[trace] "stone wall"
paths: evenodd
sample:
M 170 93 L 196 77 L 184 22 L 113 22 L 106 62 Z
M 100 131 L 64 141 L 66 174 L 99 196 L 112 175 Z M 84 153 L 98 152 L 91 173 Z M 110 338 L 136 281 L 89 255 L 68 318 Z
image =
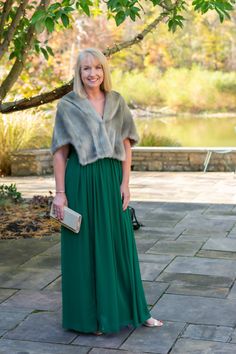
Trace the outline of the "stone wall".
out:
M 53 174 L 53 168 L 52 157 L 49 149 L 36 149 L 34 150 L 21 150 L 16 153 L 12 154 L 11 173 L 14 176 L 18 176 L 39 175 Z
M 213 151 L 208 165 L 207 171 L 235 171 L 236 165 L 236 148 L 187 148 L 179 147 L 175 148 L 169 147 L 156 147 L 158 148 L 150 147 L 135 147 L 133 150 L 132 169 L 136 171 L 204 171 L 204 163 L 208 152 Z
M 204 171 L 204 162 L 209 151 L 213 151 L 208 166 L 207 171 L 235 171 L 236 167 L 236 148 L 209 148 L 189 148 L 149 147 L 133 147 L 132 170 L 137 171 Z M 49 149 L 41 149 L 37 150 L 22 150 L 12 155 L 12 165 L 11 167 L 13 176 L 40 175 L 51 174 L 53 171 L 52 158 Z

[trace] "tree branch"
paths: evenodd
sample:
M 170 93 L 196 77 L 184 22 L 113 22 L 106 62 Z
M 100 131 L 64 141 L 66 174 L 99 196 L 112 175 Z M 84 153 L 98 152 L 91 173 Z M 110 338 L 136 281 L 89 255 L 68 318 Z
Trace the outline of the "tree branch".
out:
M 8 113 L 16 111 L 19 111 L 39 106 L 53 101 L 60 98 L 64 95 L 72 90 L 73 86 L 73 80 L 72 80 L 66 84 L 55 89 L 49 92 L 39 95 L 27 99 L 23 99 L 13 102 L 7 102 L 0 105 L 0 113 Z M 141 32 L 132 39 L 115 45 L 111 48 L 104 51 L 104 56 L 109 56 L 114 54 L 120 51 L 125 48 L 127 48 L 142 41 L 146 35 L 152 31 L 167 15 L 165 14 L 161 14 L 150 24 Z
M 158 24 L 166 17 L 166 14 L 164 15 L 161 14 L 150 24 L 140 33 L 133 38 L 133 39 L 123 42 L 120 44 L 116 45 L 116 43 L 110 50 L 109 48 L 104 51 L 104 55 L 107 56 L 113 55 L 114 54 L 120 51 L 133 45 L 138 43 L 144 39 L 144 37 L 154 29 L 155 29 Z
M 13 0 L 7 0 L 4 4 L 2 13 L 0 17 L 0 41 L 2 38 L 2 34 L 3 32 L 6 19 L 10 12 L 12 6 Z
M 16 82 L 24 67 L 24 64 L 26 60 L 28 53 L 29 49 L 32 47 L 33 41 L 35 37 L 35 27 L 34 25 L 30 25 L 27 33 L 26 36 L 25 46 L 24 47 L 21 54 L 21 57 L 16 59 L 14 64 L 8 75 L 4 81 L 3 82 L 0 88 L 0 104 L 14 84 Z M 50 2 L 50 0 L 41 0 L 40 4 L 39 5 L 36 10 L 37 11 L 40 9 L 47 7 Z
M 9 28 L 3 42 L 0 46 L 0 60 L 4 54 L 7 50 L 12 39 L 14 35 L 18 25 L 20 21 L 26 7 L 29 1 L 30 0 L 23 0 L 18 8 L 15 16 L 14 19 L 9 27 Z

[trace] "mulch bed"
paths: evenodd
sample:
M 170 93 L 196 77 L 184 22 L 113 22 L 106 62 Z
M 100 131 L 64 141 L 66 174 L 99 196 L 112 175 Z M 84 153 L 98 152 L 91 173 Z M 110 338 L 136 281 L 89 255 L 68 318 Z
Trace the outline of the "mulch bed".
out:
M 0 239 L 8 239 L 31 238 L 40 238 L 44 237 L 49 236 L 60 231 L 60 224 L 55 220 L 50 218 L 49 213 L 50 209 L 49 205 L 42 205 L 32 202 L 32 200 L 24 200 L 19 203 L 6 205 L 0 209 Z

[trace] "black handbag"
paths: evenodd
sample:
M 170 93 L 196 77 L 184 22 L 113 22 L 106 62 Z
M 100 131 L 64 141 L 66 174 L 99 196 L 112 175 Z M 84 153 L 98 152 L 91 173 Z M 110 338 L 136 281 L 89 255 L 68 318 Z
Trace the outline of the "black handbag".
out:
M 135 213 L 135 209 L 133 207 L 129 206 L 128 207 L 128 208 L 130 212 L 131 218 L 133 229 L 134 230 L 138 230 L 141 226 L 145 226 L 140 222 L 138 221 Z

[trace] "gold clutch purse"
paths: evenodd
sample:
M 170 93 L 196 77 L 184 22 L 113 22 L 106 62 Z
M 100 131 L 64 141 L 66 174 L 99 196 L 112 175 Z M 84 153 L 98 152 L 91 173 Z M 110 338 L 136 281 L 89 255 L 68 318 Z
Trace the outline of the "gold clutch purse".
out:
M 50 217 L 51 217 L 60 222 L 61 224 L 75 233 L 79 233 L 82 220 L 82 215 L 69 208 L 65 206 L 64 207 L 64 216 L 63 220 L 59 220 L 54 213 L 53 207 L 53 203 L 51 206 L 50 213 Z

